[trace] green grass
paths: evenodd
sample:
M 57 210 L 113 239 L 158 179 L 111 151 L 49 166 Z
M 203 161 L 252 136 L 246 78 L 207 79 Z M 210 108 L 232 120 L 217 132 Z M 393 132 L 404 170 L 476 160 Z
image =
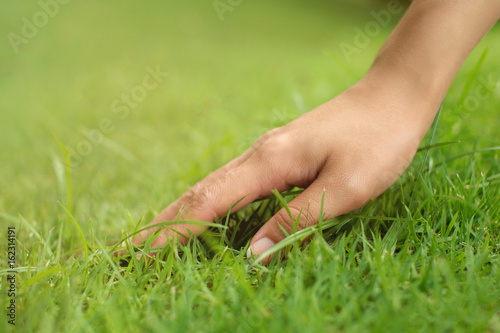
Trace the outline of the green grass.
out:
M 0 332 L 14 331 L 3 314 L 10 299 L 6 295 L 7 227 L 16 226 L 17 254 L 16 332 L 183 331 L 234 332 L 298 331 L 357 332 L 369 331 L 500 332 L 500 170 L 499 155 L 500 91 L 498 85 L 486 99 L 479 100 L 474 91 L 487 77 L 499 82 L 500 30 L 497 25 L 470 55 L 449 91 L 432 135 L 428 135 L 407 172 L 388 191 L 359 210 L 292 235 L 285 243 L 291 254 L 265 267 L 244 257 L 249 240 L 261 224 L 283 205 L 281 197 L 266 198 L 235 214 L 218 219 L 216 227 L 183 247 L 175 242 L 162 249 L 154 262 L 133 258 L 124 261 L 111 255 L 109 246 L 146 225 L 162 208 L 207 174 L 239 154 L 267 129 L 281 125 L 335 96 L 361 77 L 397 18 L 347 65 L 338 44 L 353 41 L 355 26 L 363 27 L 371 19 L 370 10 L 384 8 L 383 4 L 360 1 L 329 4 L 325 1 L 245 1 L 220 21 L 210 1 L 193 4 L 169 3 L 86 2 L 68 2 L 16 55 L 5 37 L 0 42 L 0 189 L 1 263 Z M 112 102 L 141 82 L 148 70 L 158 65 L 170 75 L 122 120 L 112 109 Z M 86 138 L 84 131 L 98 128 L 103 118 L 111 119 L 115 127 L 77 164 L 65 170 L 64 149 L 74 149 Z M 38 4 L 12 3 L 0 5 L 0 31 L 20 33 L 23 16 L 30 17 L 39 10 Z M 301 249 L 299 245 L 308 234 L 313 236 Z M 288 201 L 295 192 L 282 194 Z

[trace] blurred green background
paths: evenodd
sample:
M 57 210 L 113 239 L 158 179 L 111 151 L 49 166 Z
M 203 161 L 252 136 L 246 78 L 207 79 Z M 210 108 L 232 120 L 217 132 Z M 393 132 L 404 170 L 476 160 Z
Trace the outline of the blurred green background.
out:
M 98 129 L 103 119 L 109 119 L 114 126 L 72 170 L 75 218 L 86 228 L 91 225 L 98 234 L 112 238 L 144 216 L 147 220 L 198 180 L 240 153 L 265 131 L 288 121 L 332 98 L 358 80 L 369 67 L 374 56 L 400 15 L 394 15 L 387 26 L 374 36 L 366 46 L 348 62 L 339 46 L 343 42 L 353 44 L 357 27 L 361 29 L 374 18 L 370 12 L 384 10 L 387 3 L 378 1 L 243 1 L 220 16 L 212 1 L 183 2 L 179 1 L 71 1 L 58 7 L 55 14 L 16 50 L 11 44 L 12 33 L 22 35 L 23 26 L 42 10 L 40 3 L 8 0 L 0 5 L 0 29 L 3 37 L 0 42 L 0 208 L 2 224 L 8 223 L 8 216 L 22 215 L 42 232 L 48 232 L 66 218 L 57 201 L 65 202 L 65 182 L 61 165 L 64 156 L 55 136 L 73 151 L 86 140 L 85 131 Z M 461 145 L 446 148 L 445 153 L 456 155 L 469 149 L 499 145 L 500 137 L 498 132 L 500 96 L 498 87 L 486 100 L 481 100 L 464 115 L 457 104 L 469 73 L 485 49 L 489 51 L 477 75 L 499 81 L 500 29 L 497 25 L 469 57 L 451 88 L 445 103 L 438 131 L 438 141 L 462 141 Z M 157 68 L 170 74 L 123 118 L 113 111 L 112 103 L 142 83 L 148 68 Z M 473 88 L 480 83 L 475 79 L 470 94 L 474 97 Z

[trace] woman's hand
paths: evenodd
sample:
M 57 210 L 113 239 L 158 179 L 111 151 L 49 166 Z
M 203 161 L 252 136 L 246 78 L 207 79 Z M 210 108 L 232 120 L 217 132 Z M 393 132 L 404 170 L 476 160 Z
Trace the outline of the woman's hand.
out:
M 392 90 L 384 89 L 365 79 L 332 100 L 282 127 L 271 130 L 258 139 L 252 147 L 239 157 L 207 176 L 159 214 L 152 223 L 176 220 L 192 220 L 213 221 L 215 216 L 221 216 L 235 203 L 244 198 L 232 211 L 238 210 L 259 197 L 270 195 L 273 188 L 282 191 L 295 186 L 307 189 L 288 204 L 294 218 L 300 217 L 299 230 L 307 225 L 316 224 L 319 216 L 322 197 L 325 190 L 324 213 L 326 218 L 334 217 L 358 208 L 387 189 L 409 165 L 431 121 L 423 121 L 421 108 L 428 107 L 405 94 L 397 94 Z M 254 235 L 250 245 L 250 251 L 258 256 L 286 237 L 280 227 L 291 233 L 292 222 L 286 210 L 282 209 Z M 163 247 L 168 237 L 178 237 L 175 232 L 166 229 L 154 240 L 153 247 Z M 195 225 L 176 225 L 177 231 L 188 236 L 187 228 L 197 236 L 205 229 Z M 134 243 L 139 245 L 154 228 L 135 236 Z
M 285 126 L 273 130 L 265 134 L 245 153 L 208 176 L 160 213 L 152 223 L 175 220 L 192 220 L 213 221 L 215 216 L 224 215 L 232 204 L 243 198 L 232 210 L 238 210 L 258 197 L 270 195 L 273 189 L 280 191 L 296 186 L 307 188 L 288 205 L 295 218 L 300 215 L 300 228 L 317 222 L 323 193 L 325 190 L 324 213 L 328 219 L 358 208 L 387 189 L 409 165 L 448 88 L 466 56 L 500 17 L 500 0 L 469 1 L 465 0 L 414 0 L 381 49 L 367 75 L 358 83 L 337 97 Z M 280 226 L 288 232 L 292 230 L 291 219 L 283 208 L 257 232 L 250 244 L 250 251 L 255 254 L 261 254 L 285 237 Z M 162 247 L 168 237 L 177 237 L 177 233 L 165 229 L 154 242 L 153 247 Z M 187 236 L 189 227 L 196 236 L 204 230 L 199 226 L 177 225 L 177 231 Z M 149 231 L 145 231 L 134 238 L 135 245 L 143 242 Z

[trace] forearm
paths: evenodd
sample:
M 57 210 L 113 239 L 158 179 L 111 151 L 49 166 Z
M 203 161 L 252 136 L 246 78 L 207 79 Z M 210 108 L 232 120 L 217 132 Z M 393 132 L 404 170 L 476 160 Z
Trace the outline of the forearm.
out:
M 384 88 L 399 92 L 405 91 L 411 92 L 414 98 L 425 99 L 432 104 L 427 113 L 418 115 L 427 125 L 431 122 L 451 83 L 463 62 L 474 47 L 496 22 L 500 16 L 500 0 L 414 0 L 412 4 L 380 50 L 370 70 L 366 76 L 367 80 L 373 82 L 384 82 Z

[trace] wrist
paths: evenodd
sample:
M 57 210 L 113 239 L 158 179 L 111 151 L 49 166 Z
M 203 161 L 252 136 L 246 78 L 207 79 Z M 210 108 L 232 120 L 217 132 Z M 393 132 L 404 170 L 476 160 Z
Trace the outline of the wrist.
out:
M 382 103 L 389 103 L 399 106 L 400 110 L 395 111 L 404 113 L 408 120 L 426 131 L 432 122 L 445 96 L 451 81 L 444 72 L 437 70 L 431 71 L 432 74 L 427 75 L 425 70 L 420 71 L 405 65 L 396 61 L 387 61 L 377 58 L 373 65 L 363 78 L 357 83 L 365 90 L 370 90 L 375 92 L 380 96 L 385 99 Z
M 442 99 L 436 91 L 427 87 L 412 79 L 410 75 L 397 71 L 393 68 L 387 69 L 380 67 L 373 68 L 359 81 L 339 96 L 340 100 L 354 101 L 359 109 L 367 112 L 366 119 L 381 121 L 388 130 L 400 132 L 412 136 L 420 142 L 427 132 L 439 108 Z
M 419 105 L 423 103 L 429 108 L 437 109 L 442 102 L 451 83 L 452 79 L 444 70 L 437 68 L 416 68 L 397 60 L 388 60 L 377 58 L 374 63 L 366 74 L 362 80 L 366 81 L 372 85 L 381 85 L 387 89 L 406 97 Z

